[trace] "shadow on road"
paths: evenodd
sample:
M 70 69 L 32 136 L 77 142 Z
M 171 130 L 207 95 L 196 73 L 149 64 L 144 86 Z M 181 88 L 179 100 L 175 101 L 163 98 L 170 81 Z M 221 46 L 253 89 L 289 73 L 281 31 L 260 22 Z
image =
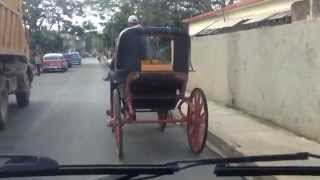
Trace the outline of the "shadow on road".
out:
M 9 107 L 9 120 L 8 120 L 6 128 L 2 131 L 0 132 L 0 136 L 7 133 L 11 133 L 16 135 L 19 136 L 25 132 L 36 120 L 37 119 L 33 117 L 37 117 L 36 113 L 40 112 L 45 110 L 47 105 L 49 104 L 49 102 L 41 101 L 32 102 L 29 106 L 23 108 L 19 107 L 16 103 L 11 101 Z
M 190 159 L 195 159 L 209 157 L 209 152 L 206 148 L 202 155 L 198 156 L 193 155 L 190 150 L 188 144 L 186 132 L 184 128 L 180 126 L 168 126 L 164 132 L 160 132 L 158 125 L 154 124 L 155 125 L 129 125 L 124 128 L 124 149 L 125 157 L 122 163 L 142 163 L 163 162 L 175 160 Z

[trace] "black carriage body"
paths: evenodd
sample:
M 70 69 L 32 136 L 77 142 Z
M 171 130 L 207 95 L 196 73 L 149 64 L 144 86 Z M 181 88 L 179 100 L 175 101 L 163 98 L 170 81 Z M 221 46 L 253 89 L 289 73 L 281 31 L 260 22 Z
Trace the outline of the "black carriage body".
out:
M 143 109 L 147 109 L 153 111 L 168 111 L 175 108 L 180 96 L 184 96 L 186 86 L 189 67 L 190 39 L 187 33 L 177 28 L 147 27 L 138 26 L 138 27 L 129 28 L 121 32 L 117 44 L 117 52 L 114 67 L 115 72 L 120 76 L 125 85 L 123 89 L 122 97 L 126 103 L 130 103 L 134 110 Z M 156 71 L 148 72 L 142 71 L 142 61 L 147 55 L 147 45 L 143 38 L 147 36 L 171 37 L 170 38 L 173 42 L 173 54 L 172 71 Z

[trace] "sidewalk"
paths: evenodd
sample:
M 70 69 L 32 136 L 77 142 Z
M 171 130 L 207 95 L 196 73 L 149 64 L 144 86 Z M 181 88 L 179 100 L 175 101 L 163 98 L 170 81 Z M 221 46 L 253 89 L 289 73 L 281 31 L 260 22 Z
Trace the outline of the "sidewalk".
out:
M 238 111 L 217 104 L 211 101 L 208 102 L 209 114 L 209 124 L 208 147 L 214 151 L 225 157 L 238 156 L 258 155 L 286 153 L 307 152 L 318 154 L 320 154 L 320 144 L 298 136 L 290 132 L 273 125 L 266 120 L 261 120 Z M 307 162 L 296 161 L 292 162 L 270 163 L 256 164 L 259 165 L 320 165 L 320 160 L 314 160 L 314 159 Z M 280 177 L 272 177 L 254 178 L 257 179 L 298 180 L 315 180 L 320 178 L 314 177 L 288 177 L 282 176 Z

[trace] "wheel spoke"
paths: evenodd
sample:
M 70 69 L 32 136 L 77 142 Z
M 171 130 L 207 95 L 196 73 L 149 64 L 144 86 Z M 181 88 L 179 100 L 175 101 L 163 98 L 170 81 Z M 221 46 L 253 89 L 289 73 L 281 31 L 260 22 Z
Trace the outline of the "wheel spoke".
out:
M 197 94 L 193 95 L 192 100 L 193 103 L 191 104 L 195 105 L 197 103 L 197 99 L 196 95 Z
M 200 109 L 200 110 L 204 107 L 204 103 L 202 98 L 201 97 L 201 102 L 200 100 L 198 105 Z
M 199 94 L 197 94 L 198 96 L 197 95 L 198 99 L 196 102 L 195 107 L 195 112 L 198 114 L 202 113 L 198 111 L 201 111 L 204 105 L 204 101 L 201 95 Z
M 202 105 L 203 104 L 203 100 L 201 96 L 199 95 L 198 105 Z
M 200 99 L 200 95 L 197 93 L 196 92 L 195 99 L 196 99 L 195 104 L 199 104 Z
M 193 135 L 194 133 L 194 126 L 192 125 L 190 129 L 190 134 Z
M 196 129 L 194 134 L 195 142 L 195 148 L 197 149 L 195 149 L 197 152 L 199 145 L 200 141 L 199 140 L 200 133 L 199 129 L 200 131 L 199 127 L 194 128 Z
M 200 120 L 202 124 L 203 123 L 205 122 L 206 115 L 207 114 L 203 112 L 200 116 Z
M 198 143 L 198 148 L 200 149 L 202 145 L 204 142 L 204 131 L 202 127 L 200 128 L 199 128 Z
M 192 134 L 192 144 L 195 151 L 196 151 L 197 143 L 197 138 L 195 134 Z
M 196 97 L 194 95 L 192 98 L 192 104 L 196 104 Z

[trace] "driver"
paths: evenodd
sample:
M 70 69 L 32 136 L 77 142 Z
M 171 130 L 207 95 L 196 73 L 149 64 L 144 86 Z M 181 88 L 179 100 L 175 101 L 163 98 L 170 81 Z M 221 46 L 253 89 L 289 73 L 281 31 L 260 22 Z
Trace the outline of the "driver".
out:
M 128 27 L 139 26 L 140 24 L 137 16 L 133 15 L 131 15 L 130 17 L 129 15 L 128 22 Z
M 128 26 L 127 28 L 138 26 L 142 26 L 141 25 L 139 21 L 137 16 L 136 15 L 132 15 L 128 17 Z M 112 59 L 112 61 L 110 65 L 110 69 L 113 70 L 114 66 L 114 59 Z M 106 79 L 106 80 L 110 80 L 110 73 L 109 73 L 107 78 Z
M 136 15 L 132 15 L 128 17 L 128 26 L 127 28 L 135 27 L 137 26 L 141 26 L 141 25 L 137 16 Z M 114 69 L 114 58 L 116 57 L 113 57 L 111 63 L 110 62 L 110 66 L 109 70 L 110 69 L 106 78 L 104 78 L 105 81 L 109 81 L 111 77 L 112 72 Z M 113 90 L 112 83 L 110 83 L 110 98 L 112 102 L 112 96 Z M 110 115 L 112 114 L 112 107 L 111 105 L 110 110 L 107 110 L 107 114 Z

